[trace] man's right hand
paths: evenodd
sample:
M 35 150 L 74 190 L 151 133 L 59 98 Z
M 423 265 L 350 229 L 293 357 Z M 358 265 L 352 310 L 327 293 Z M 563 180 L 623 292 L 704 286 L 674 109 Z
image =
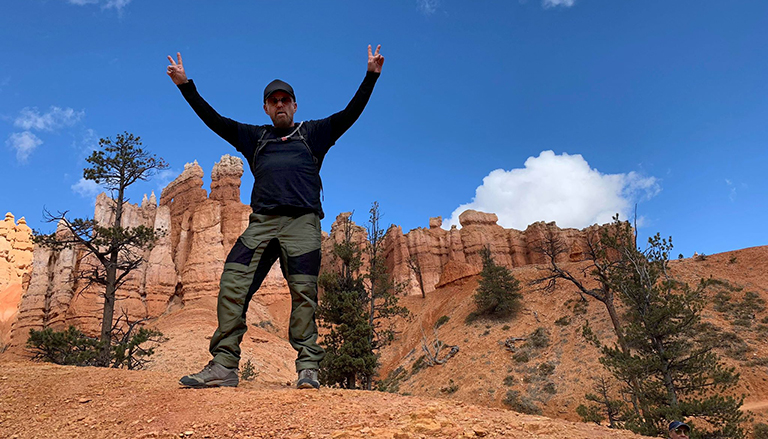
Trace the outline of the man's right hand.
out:
M 167 68 L 167 73 L 174 83 L 174 84 L 179 85 L 188 82 L 188 80 L 183 66 L 182 59 L 180 52 L 177 52 L 177 56 L 178 64 L 169 54 L 168 59 L 171 64 Z

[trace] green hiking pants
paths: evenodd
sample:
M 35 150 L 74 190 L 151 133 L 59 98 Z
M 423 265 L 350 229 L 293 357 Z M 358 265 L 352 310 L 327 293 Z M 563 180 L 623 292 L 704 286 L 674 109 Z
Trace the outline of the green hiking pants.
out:
M 249 224 L 228 255 L 221 278 L 217 309 L 218 327 L 211 339 L 210 350 L 215 362 L 230 368 L 237 367 L 241 356 L 240 344 L 246 331 L 246 313 L 253 294 L 257 291 L 274 262 L 279 258 L 283 275 L 287 281 L 290 290 L 292 306 L 289 327 L 289 342 L 297 352 L 296 370 L 316 369 L 326 353 L 317 342 L 318 333 L 315 321 L 315 311 L 317 307 L 317 278 L 319 273 L 321 237 L 320 220 L 317 214 L 311 213 L 299 217 L 253 214 L 249 216 Z

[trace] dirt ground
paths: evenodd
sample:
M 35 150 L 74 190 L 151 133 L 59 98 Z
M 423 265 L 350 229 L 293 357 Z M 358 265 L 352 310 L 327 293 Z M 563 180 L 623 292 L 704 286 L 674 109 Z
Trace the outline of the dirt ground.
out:
M 590 389 L 593 377 L 603 374 L 596 351 L 579 336 L 582 325 L 588 321 L 599 335 L 609 335 L 609 323 L 599 303 L 593 301 L 581 309 L 575 289 L 565 284 L 548 293 L 529 283 L 541 274 L 541 267 L 514 268 L 513 273 L 523 283 L 524 309 L 510 322 L 478 321 L 466 324 L 478 279 L 471 277 L 452 282 L 424 298 L 407 296 L 401 303 L 408 307 L 412 316 L 397 321 L 398 339 L 381 353 L 380 379 L 398 375 L 390 384 L 390 393 L 329 389 L 300 391 L 293 388 L 295 354 L 285 338 L 289 301 L 254 304 L 243 343 L 243 360 L 252 360 L 258 376 L 237 388 L 195 390 L 180 388 L 177 382 L 181 375 L 198 371 L 208 360 L 207 345 L 217 323 L 212 306 L 177 310 L 154 322 L 169 340 L 159 345 L 149 370 L 137 371 L 59 366 L 32 362 L 10 352 L 0 355 L 0 438 L 147 438 L 151 437 L 246 438 L 449 438 L 472 437 L 549 438 L 630 438 L 639 436 L 579 422 L 575 410 Z M 728 365 L 734 366 L 741 375 L 741 383 L 733 394 L 745 394 L 744 410 L 750 410 L 761 423 L 768 421 L 768 345 L 758 323 L 768 317 L 768 311 L 756 313 L 752 327 L 736 326 L 723 315 L 707 307 L 704 319 L 737 335 L 747 346 L 736 355 L 719 352 Z M 733 300 L 741 300 L 746 292 L 753 292 L 768 301 L 768 247 L 758 247 L 670 263 L 674 274 L 692 284 L 710 276 L 742 289 L 733 293 Z M 458 347 L 458 352 L 441 366 L 415 367 L 427 346 L 436 340 Z M 517 362 L 515 354 L 525 349 L 524 342 L 507 343 L 512 338 L 525 338 L 538 328 L 546 328 L 548 345 L 529 352 L 529 360 Z M 513 391 L 539 409 L 544 416 L 515 413 L 506 402 Z
M 175 375 L 153 371 L 133 371 L 10 362 L 2 362 L 0 366 L 0 438 L 163 438 L 180 437 L 203 438 L 379 438 L 383 439 L 487 437 L 534 438 L 634 438 L 638 436 L 597 426 L 519 414 L 508 410 L 494 409 L 452 401 L 375 392 L 343 390 L 324 388 L 318 390 L 297 390 L 284 384 L 247 384 L 238 388 L 186 389 L 179 386 Z

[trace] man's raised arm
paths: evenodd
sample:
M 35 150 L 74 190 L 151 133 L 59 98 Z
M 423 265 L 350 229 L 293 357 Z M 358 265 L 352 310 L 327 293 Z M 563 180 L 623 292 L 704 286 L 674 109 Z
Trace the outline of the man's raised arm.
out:
M 368 51 L 367 73 L 362 83 L 354 96 L 345 109 L 339 112 L 334 114 L 330 117 L 331 129 L 331 136 L 333 143 L 345 132 L 346 132 L 359 117 L 364 109 L 372 93 L 375 84 L 381 72 L 384 61 L 384 57 L 380 53 L 381 45 L 378 45 L 374 53 L 371 46 L 369 44 Z
M 180 52 L 177 52 L 177 62 L 170 55 L 167 57 L 170 63 L 167 68 L 167 74 L 178 87 L 184 97 L 195 112 L 206 125 L 213 131 L 240 151 L 238 136 L 238 122 L 220 115 L 201 97 L 197 91 L 194 82 L 188 79 L 183 64 Z

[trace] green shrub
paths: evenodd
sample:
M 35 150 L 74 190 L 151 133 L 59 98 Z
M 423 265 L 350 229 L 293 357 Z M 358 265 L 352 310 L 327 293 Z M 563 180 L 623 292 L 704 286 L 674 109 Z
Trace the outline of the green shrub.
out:
M 542 387 L 542 391 L 549 394 L 556 394 L 556 388 L 554 383 L 552 382 L 548 382 L 543 386 Z
M 587 313 L 588 309 L 588 302 L 585 300 L 582 300 L 575 302 L 572 308 L 573 314 L 576 315 L 583 315 Z
M 519 309 L 522 296 L 520 292 L 520 283 L 507 268 L 496 264 L 493 259 L 489 247 L 484 247 L 480 252 L 483 262 L 483 268 L 477 291 L 474 298 L 478 314 L 502 319 L 511 318 Z
M 439 317 L 436 322 L 434 326 L 435 328 L 436 329 L 448 322 L 450 319 L 448 316 L 444 315 L 440 317 Z
M 521 350 L 517 352 L 513 355 L 514 362 L 515 361 L 519 363 L 524 363 L 530 361 L 530 357 L 528 351 L 526 350 Z
M 31 329 L 26 345 L 33 354 L 34 359 L 65 365 L 92 366 L 103 364 L 98 360 L 103 344 L 99 339 L 87 336 L 72 325 L 65 330 L 58 332 L 49 327 L 39 331 Z M 133 326 L 129 326 L 129 331 L 115 330 L 113 334 L 113 341 L 110 348 L 110 357 L 107 365 L 115 368 L 140 369 L 147 365 L 149 355 L 154 355 L 154 346 L 146 347 L 147 342 L 162 342 L 162 332 L 141 327 L 135 332 Z
M 551 362 L 546 362 L 541 364 L 540 364 L 537 369 L 538 369 L 538 373 L 542 376 L 547 376 L 551 375 L 554 371 L 556 366 Z
M 256 370 L 250 358 L 244 364 L 240 370 L 240 379 L 246 381 L 250 381 L 254 379 L 258 376 L 258 372 Z
M 753 427 L 753 438 L 756 439 L 768 439 L 768 424 L 762 423 L 756 423 Z
M 513 390 L 509 390 L 507 393 L 503 403 L 515 411 L 526 414 L 533 414 L 540 415 L 542 412 L 540 408 L 536 406 L 530 398 L 521 396 L 519 391 Z
M 571 323 L 570 318 L 570 317 L 566 315 L 561 317 L 554 322 L 556 326 L 567 326 Z
M 510 326 L 509 325 L 505 325 L 500 328 L 504 331 L 506 331 L 510 329 Z
M 440 389 L 441 392 L 448 394 L 452 394 L 456 392 L 459 388 L 457 384 L 456 385 L 452 379 L 449 379 L 449 382 L 447 386 Z
M 412 367 L 412 374 L 415 374 L 422 369 L 427 366 L 426 360 L 426 356 L 422 355 L 415 361 Z
M 549 337 L 547 329 L 543 327 L 539 327 L 529 336 L 525 344 L 534 348 L 543 348 L 549 345 Z
M 515 378 L 513 376 L 509 375 L 505 377 L 503 381 L 503 384 L 507 386 L 511 386 L 515 384 L 516 382 Z
M 54 331 L 51 327 L 38 331 L 30 328 L 29 337 L 25 346 L 33 353 L 33 359 L 64 365 L 76 365 L 81 366 L 96 365 L 99 352 L 102 345 L 98 339 L 87 336 L 73 326 L 69 326 L 66 330 L 60 332 Z

